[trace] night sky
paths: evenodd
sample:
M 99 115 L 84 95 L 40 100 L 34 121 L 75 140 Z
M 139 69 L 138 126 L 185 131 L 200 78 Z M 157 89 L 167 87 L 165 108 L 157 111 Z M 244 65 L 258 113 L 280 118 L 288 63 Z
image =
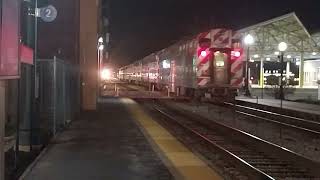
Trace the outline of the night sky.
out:
M 112 62 L 119 66 L 128 64 L 151 53 L 166 47 L 185 36 L 195 34 L 216 27 L 229 27 L 235 29 L 241 28 L 288 13 L 295 11 L 310 32 L 316 32 L 320 30 L 320 0 L 236 0 L 176 0 L 108 0 L 110 4 L 110 8 L 109 12 L 103 12 L 111 17 L 111 26 L 112 50 L 111 54 L 112 58 Z

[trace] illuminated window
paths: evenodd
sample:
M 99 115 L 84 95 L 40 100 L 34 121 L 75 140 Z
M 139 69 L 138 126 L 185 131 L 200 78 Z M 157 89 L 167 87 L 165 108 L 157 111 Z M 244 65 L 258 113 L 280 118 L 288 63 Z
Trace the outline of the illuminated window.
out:
M 170 61 L 169 60 L 165 60 L 162 62 L 162 66 L 165 70 L 166 69 L 170 68 Z
M 305 72 L 305 82 L 308 83 L 310 82 L 310 72 Z
M 318 72 L 313 72 L 313 81 L 317 81 L 318 76 L 317 73 Z
M 224 53 L 222 53 L 218 51 L 214 53 L 216 66 L 219 67 L 223 67 L 225 64 L 225 60 L 227 59 L 227 55 Z

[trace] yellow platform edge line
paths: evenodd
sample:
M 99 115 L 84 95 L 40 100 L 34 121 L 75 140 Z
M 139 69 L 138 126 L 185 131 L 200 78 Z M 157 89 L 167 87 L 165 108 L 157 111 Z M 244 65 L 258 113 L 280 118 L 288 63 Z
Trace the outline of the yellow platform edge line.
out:
M 124 103 L 124 104 L 144 134 L 147 138 L 152 147 L 156 152 L 172 174 L 176 179 L 195 180 L 220 180 L 224 179 L 215 171 L 211 168 L 203 161 L 193 153 L 181 143 L 171 134 L 164 128 L 143 111 L 139 104 L 130 99 L 124 98 L 120 100 Z

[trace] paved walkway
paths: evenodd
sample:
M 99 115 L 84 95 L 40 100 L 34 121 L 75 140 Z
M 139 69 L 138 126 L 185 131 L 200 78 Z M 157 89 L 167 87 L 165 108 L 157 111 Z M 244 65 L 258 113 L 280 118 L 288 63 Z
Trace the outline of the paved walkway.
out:
M 297 111 L 306 112 L 308 113 L 320 115 L 320 105 L 315 105 L 311 104 L 301 103 L 289 101 L 283 101 L 283 103 L 282 105 L 284 109 L 288 109 Z M 239 97 L 241 98 L 237 98 L 237 100 L 246 101 L 248 102 L 261 104 L 276 107 L 280 107 L 281 105 L 281 101 L 276 99 L 251 99 L 245 98 Z
M 69 129 L 62 133 L 53 144 L 50 145 L 47 152 L 38 162 L 30 172 L 22 179 L 29 180 L 154 180 L 164 180 L 173 179 L 171 174 L 151 147 L 141 131 L 134 121 L 123 103 L 115 98 L 104 102 L 104 104 L 98 112 L 84 113 L 80 120 L 74 122 Z

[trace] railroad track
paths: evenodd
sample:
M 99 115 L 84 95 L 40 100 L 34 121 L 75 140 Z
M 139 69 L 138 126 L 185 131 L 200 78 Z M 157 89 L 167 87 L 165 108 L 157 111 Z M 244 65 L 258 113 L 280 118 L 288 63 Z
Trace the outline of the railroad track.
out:
M 287 115 L 269 111 L 263 110 L 256 108 L 248 106 L 240 105 L 227 102 L 223 103 L 231 108 L 235 108 L 237 114 L 238 113 L 247 116 L 275 123 L 277 123 L 280 125 L 299 130 L 300 131 L 304 131 L 311 134 L 318 136 L 320 135 L 320 122 L 318 122 L 297 117 Z
M 118 86 L 119 90 L 132 91 L 138 91 L 138 89 L 132 87 L 128 84 L 118 84 Z
M 226 126 L 222 124 L 205 119 L 188 112 L 170 109 L 162 105 L 156 104 L 154 106 L 154 110 L 163 116 L 167 125 L 165 126 L 171 130 L 173 129 L 172 133 L 175 133 L 179 131 L 185 131 L 188 136 L 199 139 L 212 148 L 227 160 L 233 164 L 230 171 L 239 170 L 245 173 L 248 179 L 316 179 L 320 179 L 320 165 L 313 161 L 305 158 L 293 152 L 281 147 L 258 138 L 242 131 Z

